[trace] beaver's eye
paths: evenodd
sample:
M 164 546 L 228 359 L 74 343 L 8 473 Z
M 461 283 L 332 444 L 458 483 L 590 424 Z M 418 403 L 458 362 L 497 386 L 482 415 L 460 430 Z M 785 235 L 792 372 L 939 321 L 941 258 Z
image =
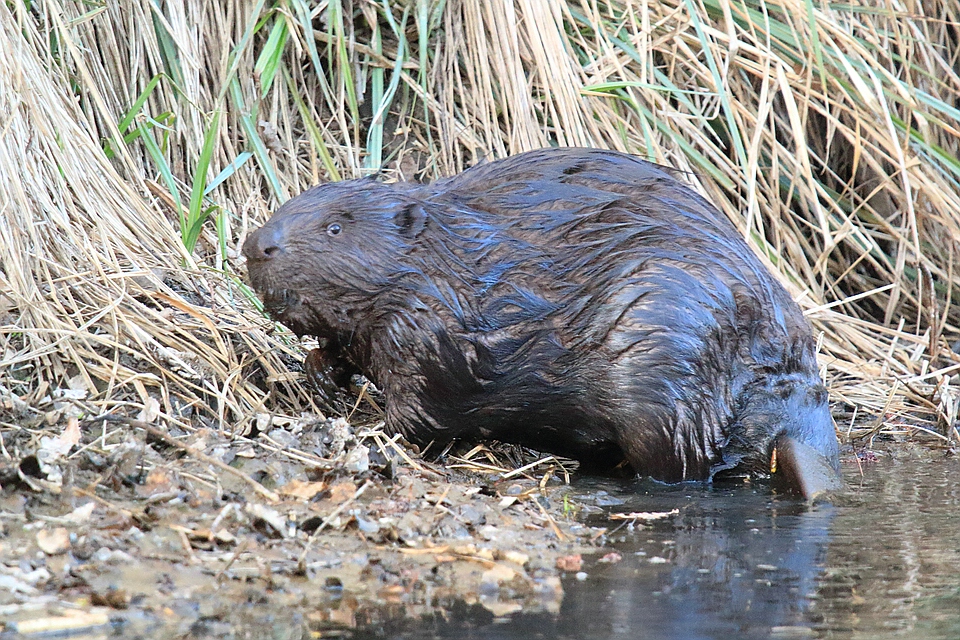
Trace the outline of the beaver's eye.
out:
M 332 223 L 328 225 L 326 231 L 329 236 L 336 236 L 340 234 L 342 230 L 341 224 L 337 223 Z

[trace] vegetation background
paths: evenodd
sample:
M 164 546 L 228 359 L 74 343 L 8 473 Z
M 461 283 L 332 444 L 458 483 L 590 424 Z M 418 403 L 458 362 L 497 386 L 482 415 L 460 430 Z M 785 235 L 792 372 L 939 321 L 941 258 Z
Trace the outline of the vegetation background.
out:
M 243 432 L 263 413 L 316 410 L 298 372 L 303 344 L 262 317 L 244 279 L 238 246 L 283 201 L 317 182 L 358 177 L 380 170 L 389 178 L 428 180 L 491 158 L 549 145 L 599 146 L 634 153 L 688 172 L 689 181 L 725 212 L 797 297 L 821 338 L 820 359 L 842 435 L 861 438 L 881 433 L 956 442 L 959 313 L 955 304 L 960 267 L 960 6 L 953 0 L 616 0 L 221 0 L 3 0 L 0 11 L 0 415 L 7 427 L 44 414 L 51 399 L 73 401 L 96 413 L 119 412 L 189 428 L 206 425 Z

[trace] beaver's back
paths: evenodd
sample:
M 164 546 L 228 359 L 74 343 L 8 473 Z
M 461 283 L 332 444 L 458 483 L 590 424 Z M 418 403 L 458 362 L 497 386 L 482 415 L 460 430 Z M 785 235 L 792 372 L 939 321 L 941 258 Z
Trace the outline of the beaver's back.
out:
M 583 401 L 632 407 L 617 430 L 632 432 L 628 447 L 644 473 L 672 480 L 707 475 L 724 441 L 740 395 L 760 375 L 800 373 L 817 385 L 812 337 L 799 309 L 780 284 L 767 272 L 723 214 L 658 166 L 632 157 L 598 150 L 550 150 L 535 152 L 480 166 L 421 189 L 428 211 L 438 211 L 458 236 L 475 232 L 490 250 L 468 252 L 475 279 L 495 284 L 478 292 L 474 315 L 463 338 L 491 355 L 493 366 L 486 373 L 490 401 L 520 391 L 536 398 L 531 388 L 545 386 L 542 380 L 526 381 L 496 372 L 517 368 L 516 345 L 526 345 L 528 359 L 538 358 L 537 371 L 560 368 L 549 361 L 567 350 L 580 354 L 580 363 L 564 363 L 568 379 L 582 378 L 584 384 L 572 386 Z M 563 349 L 551 355 L 530 349 L 526 339 L 537 332 L 539 344 L 555 342 Z M 617 412 L 606 412 L 601 420 L 617 420 Z

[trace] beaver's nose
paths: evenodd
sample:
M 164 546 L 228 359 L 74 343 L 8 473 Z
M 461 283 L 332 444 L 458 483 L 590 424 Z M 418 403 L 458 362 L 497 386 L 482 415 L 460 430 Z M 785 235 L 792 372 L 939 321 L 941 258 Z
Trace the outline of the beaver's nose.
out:
M 282 230 L 279 225 L 270 225 L 268 224 L 258 230 L 248 237 L 243 246 L 242 251 L 243 255 L 249 260 L 262 261 L 271 259 L 283 252 L 284 240 Z

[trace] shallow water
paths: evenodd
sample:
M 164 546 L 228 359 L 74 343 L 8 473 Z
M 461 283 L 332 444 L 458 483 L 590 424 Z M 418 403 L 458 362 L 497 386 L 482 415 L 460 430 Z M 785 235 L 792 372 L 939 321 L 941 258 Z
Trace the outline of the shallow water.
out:
M 646 526 L 620 529 L 603 553 L 615 550 L 623 557 L 618 563 L 588 562 L 581 577 L 569 576 L 564 580 L 565 596 L 559 616 L 525 616 L 485 624 L 458 619 L 393 633 L 377 630 L 381 638 L 517 638 L 550 637 L 594 639 L 658 638 L 691 640 L 714 638 L 918 638 L 960 638 L 960 461 L 899 454 L 864 466 L 862 479 L 855 467 L 845 469 L 848 488 L 834 503 L 808 509 L 759 489 L 611 483 L 585 479 L 573 487 L 572 498 L 599 511 L 586 520 L 607 523 L 606 512 L 679 511 L 678 515 Z

